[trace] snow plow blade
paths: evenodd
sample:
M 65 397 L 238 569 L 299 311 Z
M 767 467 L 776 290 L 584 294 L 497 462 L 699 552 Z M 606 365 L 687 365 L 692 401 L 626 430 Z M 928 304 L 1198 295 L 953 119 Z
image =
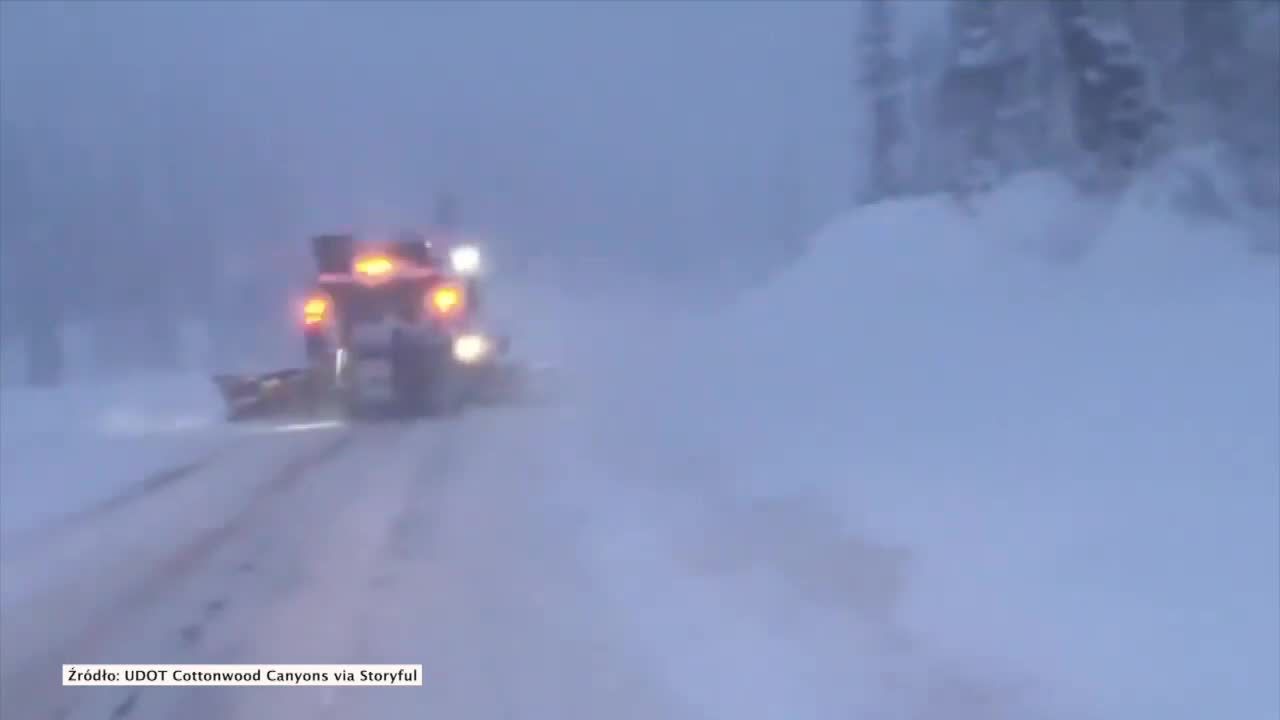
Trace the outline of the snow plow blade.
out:
M 236 421 L 294 416 L 311 416 L 319 412 L 324 406 L 325 395 L 311 370 L 292 368 L 263 374 L 235 375 L 225 374 L 213 376 L 213 380 L 220 392 L 226 408 L 226 418 L 231 421 Z
M 313 419 L 344 416 L 338 393 L 331 378 L 314 370 L 292 368 L 261 374 L 220 374 L 212 377 L 222 396 L 228 421 Z M 549 369 L 506 363 L 494 363 L 473 367 L 463 392 L 463 404 L 484 407 L 539 405 L 554 401 L 559 389 Z

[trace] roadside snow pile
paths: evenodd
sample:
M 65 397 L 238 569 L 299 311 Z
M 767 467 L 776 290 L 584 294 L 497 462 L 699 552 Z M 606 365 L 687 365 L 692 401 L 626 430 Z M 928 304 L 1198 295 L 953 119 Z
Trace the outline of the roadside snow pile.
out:
M 989 718 L 1013 707 L 1011 684 L 1055 717 L 1129 718 L 1276 717 L 1280 684 L 1280 354 L 1280 276 L 1275 259 L 1247 254 L 1248 239 L 1228 226 L 1187 221 L 1135 196 L 1113 207 L 1086 203 L 1050 177 L 1028 175 L 965 211 L 938 197 L 907 200 L 861 209 L 817 236 L 809 257 L 693 336 L 681 332 L 613 359 L 633 384 L 601 398 L 613 415 L 589 428 L 598 468 L 633 488 L 632 497 L 610 484 L 617 512 L 592 520 L 610 538 L 601 562 L 623 570 L 625 588 L 663 587 L 664 595 L 633 615 L 642 636 L 682 643 L 677 663 L 746 690 L 734 698 L 701 686 L 703 707 L 744 718 L 773 717 L 763 707 L 802 708 L 806 717 L 836 717 L 850 708 L 931 718 Z M 769 664 L 750 664 L 744 615 L 771 627 L 752 647 Z M 840 640 L 841 615 L 895 650 L 884 649 L 864 635 Z M 846 668 L 844 685 L 810 665 L 823 659 Z M 700 626 L 663 635 L 663 617 Z M 940 680 L 950 667 L 964 666 L 964 679 Z M 889 668 L 895 690 L 871 677 Z
M 853 216 L 824 232 L 807 262 L 735 311 L 729 333 L 764 356 L 767 347 L 788 348 L 732 380 L 728 394 L 754 400 L 735 415 L 769 466 L 796 468 L 789 477 L 756 477 L 763 491 L 789 494 L 802 485 L 845 507 L 861 529 L 900 540 L 918 550 L 917 623 L 960 646 L 1023 645 L 1057 663 L 1050 676 L 1100 703 L 1093 711 L 1109 717 L 1275 717 L 1280 669 L 1280 401 L 1280 277 L 1275 259 L 1249 256 L 1247 237 L 1229 227 L 1193 223 L 1134 200 L 1111 209 L 1079 202 L 1064 188 L 1033 176 L 986 200 L 972 219 L 930 199 L 886 205 Z M 1075 264 L 1053 266 L 1005 252 L 1010 247 L 1069 247 L 1079 234 L 1091 235 L 1091 251 Z
M 7 387 L 0 390 L 0 538 L 10 538 L 106 499 L 143 480 L 150 473 L 190 461 L 227 439 L 221 423 L 221 403 L 208 379 L 180 373 L 112 382 L 72 382 L 56 388 Z
M 0 389 L 0 418 L 6 434 L 24 435 L 65 433 L 69 431 L 94 432 L 111 435 L 139 435 L 170 431 L 180 431 L 220 423 L 222 418 L 222 402 L 209 378 L 193 374 L 166 374 L 140 375 L 123 380 L 74 381 L 52 388 L 13 386 Z
M 753 388 L 754 407 L 775 409 L 752 415 L 770 425 L 780 407 L 811 405 L 844 412 L 871 430 L 896 422 L 933 424 L 949 435 L 955 423 L 980 421 L 1019 411 L 1038 415 L 1074 413 L 1082 403 L 1150 421 L 1151 410 L 1184 400 L 1215 402 L 1238 396 L 1267 423 L 1276 421 L 1275 387 L 1280 280 L 1275 259 L 1248 255 L 1229 227 L 1190 224 L 1175 216 L 1154 214 L 1136 203 L 1110 209 L 1077 201 L 1066 188 L 1034 176 L 985 201 L 974 218 L 939 200 L 924 199 L 874 206 L 831 225 L 815 242 L 813 255 L 766 289 L 749 296 L 729 314 L 713 346 L 726 351 L 724 367 L 743 371 L 730 379 Z M 1079 262 L 1048 264 L 1032 248 L 1068 246 L 1079 235 L 1094 249 Z M 781 382 L 759 383 L 760 371 L 779 373 Z M 762 359 L 755 363 L 728 362 L 746 352 Z M 1146 393 L 1143 397 L 1122 398 L 1115 394 Z M 867 416 L 868 408 L 891 414 Z

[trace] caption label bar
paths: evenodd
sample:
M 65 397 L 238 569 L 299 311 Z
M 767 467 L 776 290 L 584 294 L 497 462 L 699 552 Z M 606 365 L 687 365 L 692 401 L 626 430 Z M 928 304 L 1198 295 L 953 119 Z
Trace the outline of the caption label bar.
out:
M 62 665 L 63 686 L 423 686 L 423 666 L 384 664 L 362 665 L 333 665 L 311 664 L 284 665 L 180 664 L 133 665 L 129 664 Z

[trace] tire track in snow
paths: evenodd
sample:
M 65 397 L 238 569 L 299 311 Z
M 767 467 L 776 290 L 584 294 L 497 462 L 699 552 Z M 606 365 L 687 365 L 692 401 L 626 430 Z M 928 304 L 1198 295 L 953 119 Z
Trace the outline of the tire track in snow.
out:
M 193 452 L 194 458 L 183 462 L 171 462 L 155 470 L 141 472 L 141 479 L 127 485 L 81 509 L 54 517 L 45 524 L 4 537 L 0 549 L 0 558 L 6 559 L 38 550 L 41 545 L 53 542 L 82 525 L 105 515 L 122 510 L 155 494 L 163 491 L 186 479 L 204 472 L 221 460 L 235 457 L 237 452 L 246 449 L 265 434 L 283 434 L 344 427 L 340 422 L 323 422 L 268 425 L 244 423 L 233 431 L 231 436 L 210 449 Z
M 388 578 L 386 570 L 395 529 L 406 509 L 412 488 L 438 476 L 452 453 L 454 423 L 411 424 L 362 476 L 357 475 L 360 492 L 348 495 L 345 486 L 352 478 L 331 477 L 326 484 L 338 487 L 319 488 L 299 511 L 314 521 L 298 528 L 292 564 L 301 578 L 259 614 L 250 626 L 247 643 L 230 662 L 349 663 L 374 662 L 368 642 L 368 624 L 380 608 L 377 597 Z M 331 717 L 341 688 L 302 688 L 284 691 L 274 688 L 237 688 L 211 716 L 224 720 L 256 720 L 260 718 L 323 720 Z M 316 521 L 324 517 L 323 529 L 317 533 Z
M 40 657 L 15 659 L 13 670 L 6 670 L 2 679 L 5 690 L 0 696 L 0 716 L 39 720 L 43 718 L 69 718 L 75 710 L 80 688 L 63 688 L 58 675 L 62 662 L 86 662 L 99 655 L 114 642 L 128 641 L 120 635 L 129 628 L 129 619 L 145 620 L 143 615 L 153 600 L 197 571 L 209 558 L 252 523 L 264 503 L 292 490 L 310 474 L 347 451 L 359 437 L 359 433 L 347 430 L 336 438 L 293 454 L 259 480 L 252 483 L 248 498 L 226 521 L 205 528 L 167 552 L 140 577 L 109 602 L 90 611 L 66 641 L 44 648 Z M 232 470 L 221 462 L 192 470 L 181 477 L 208 477 L 215 482 L 215 472 Z M 53 588 L 57 592 L 44 596 L 51 600 L 67 594 L 95 592 L 96 587 L 72 587 Z M 133 706 L 127 701 L 116 708 L 123 713 Z M 33 608 L 18 608 L 16 615 Z M 62 620 L 56 616 L 47 620 L 56 623 Z
M 315 556 L 317 541 L 334 533 L 330 515 L 348 506 L 349 489 L 366 487 L 361 469 L 382 466 L 377 462 L 395 454 L 406 433 L 402 428 L 390 424 L 374 428 L 363 426 L 359 444 L 323 465 L 321 472 L 306 475 L 282 502 L 260 504 L 242 530 L 198 565 L 198 572 L 187 573 L 187 580 L 156 597 L 157 611 L 149 614 L 133 638 L 139 648 L 163 649 L 162 662 L 207 663 L 303 662 L 289 645 L 273 646 L 262 638 L 288 636 L 276 627 L 290 622 L 290 616 L 272 612 L 280 603 L 280 596 L 307 582 L 306 560 Z M 113 693 L 96 693 L 64 720 L 101 720 L 107 716 L 121 720 L 155 720 L 181 715 L 191 720 L 226 717 L 229 703 L 239 702 L 253 688 L 149 687 L 139 688 L 112 688 Z M 138 659 L 137 650 L 117 644 L 110 645 L 98 662 L 126 662 Z M 341 623 L 340 613 L 332 612 L 306 628 L 308 635 L 325 636 L 327 627 Z M 317 693 L 325 688 L 291 690 L 267 689 L 278 694 Z
M 542 445 L 536 428 L 546 422 L 546 415 L 520 412 L 470 415 L 441 450 L 444 466 L 411 482 L 404 508 L 395 521 L 385 576 L 366 630 L 374 655 L 367 662 L 423 663 L 424 688 L 339 688 L 318 720 L 366 717 L 463 717 L 479 720 L 520 717 L 566 720 L 695 717 L 662 681 L 654 666 L 637 657 L 619 630 L 609 595 L 581 558 L 585 538 L 578 534 L 570 509 L 561 504 L 562 483 L 548 457 L 559 449 Z M 286 720 L 312 719 L 311 715 L 293 715 Z
M 47 524 L 13 538 L 6 538 L 0 556 L 13 556 L 32 550 L 43 544 L 51 542 L 86 523 L 130 505 L 163 490 L 212 466 L 220 459 L 230 456 L 247 442 L 243 439 L 238 439 L 201 454 L 194 460 L 169 466 L 145 474 L 141 480 L 80 510 L 59 517 Z

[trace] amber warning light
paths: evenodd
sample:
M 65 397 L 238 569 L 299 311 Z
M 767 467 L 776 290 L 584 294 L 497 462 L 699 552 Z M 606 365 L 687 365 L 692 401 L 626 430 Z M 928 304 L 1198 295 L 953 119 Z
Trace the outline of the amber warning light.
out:
M 453 284 L 445 284 L 435 288 L 428 294 L 429 308 L 435 313 L 443 316 L 453 314 L 461 308 L 463 300 L 463 296 L 461 288 Z
M 395 265 L 390 258 L 384 255 L 372 255 L 357 259 L 354 266 L 356 273 L 369 278 L 375 278 L 384 276 L 389 274 L 395 269 Z
M 313 295 L 306 300 L 303 307 L 303 321 L 305 326 L 314 326 L 324 322 L 327 317 L 329 304 L 328 299 L 322 295 Z

